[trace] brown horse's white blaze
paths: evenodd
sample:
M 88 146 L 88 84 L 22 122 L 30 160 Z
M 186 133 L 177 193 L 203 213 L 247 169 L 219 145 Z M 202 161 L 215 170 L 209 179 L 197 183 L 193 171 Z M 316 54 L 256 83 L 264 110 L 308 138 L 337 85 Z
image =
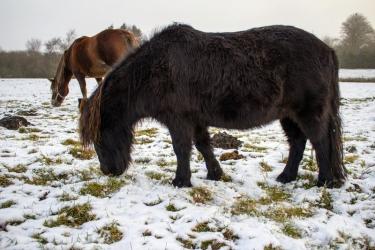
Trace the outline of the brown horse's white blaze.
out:
M 88 37 L 86 36 L 76 39 L 69 48 L 65 51 L 60 60 L 54 78 L 50 79 L 52 92 L 51 103 L 55 107 L 60 106 L 69 92 L 68 84 L 72 77 L 75 77 L 79 83 L 84 101 L 82 103 L 87 99 L 87 93 L 85 77 L 94 77 L 99 85 L 101 82 L 104 75 L 121 59 L 128 55 L 130 51 L 131 51 L 139 46 L 139 39 L 132 33 L 126 30 L 120 29 L 107 29 L 92 37 Z M 81 99 L 79 101 L 81 104 Z

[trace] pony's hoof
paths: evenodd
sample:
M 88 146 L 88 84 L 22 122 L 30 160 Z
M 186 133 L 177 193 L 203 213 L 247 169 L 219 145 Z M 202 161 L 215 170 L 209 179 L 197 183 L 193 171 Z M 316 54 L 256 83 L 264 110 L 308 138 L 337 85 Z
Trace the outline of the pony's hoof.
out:
M 281 173 L 276 179 L 276 181 L 286 184 L 284 183 L 288 183 L 292 181 L 296 180 L 296 176 L 291 176 L 284 173 Z
M 173 186 L 181 188 L 182 187 L 192 187 L 192 185 L 190 181 L 190 180 L 183 179 L 177 178 L 175 178 L 172 182 Z
M 212 180 L 216 181 L 220 180 L 223 175 L 223 171 L 220 167 L 215 169 L 213 170 L 215 171 L 212 171 L 208 172 L 207 177 L 208 180 Z

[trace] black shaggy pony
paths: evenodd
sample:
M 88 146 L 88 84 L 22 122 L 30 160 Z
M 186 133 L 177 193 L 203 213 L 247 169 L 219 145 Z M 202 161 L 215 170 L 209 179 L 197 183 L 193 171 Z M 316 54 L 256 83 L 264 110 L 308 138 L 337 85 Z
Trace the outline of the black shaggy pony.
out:
M 121 175 L 129 165 L 134 126 L 141 119 L 150 117 L 165 125 L 169 130 L 177 160 L 177 170 L 173 184 L 178 187 L 191 186 L 191 173 L 189 164 L 192 142 L 204 157 L 208 171 L 207 178 L 211 180 L 219 180 L 223 172 L 213 153 L 207 128 L 211 126 L 230 129 L 247 129 L 263 125 L 279 118 L 290 145 L 288 161 L 284 170 L 276 180 L 285 183 L 295 180 L 307 139 L 310 140 L 315 150 L 319 168 L 318 185 L 330 186 L 345 179 L 339 110 L 338 64 L 335 52 L 313 35 L 302 30 L 288 26 L 271 26 L 230 33 L 205 33 L 186 25 L 174 24 L 161 31 L 118 65 L 106 78 L 101 86 L 93 93 L 83 111 L 80 120 L 81 140 L 86 147 L 93 143 L 104 174 Z

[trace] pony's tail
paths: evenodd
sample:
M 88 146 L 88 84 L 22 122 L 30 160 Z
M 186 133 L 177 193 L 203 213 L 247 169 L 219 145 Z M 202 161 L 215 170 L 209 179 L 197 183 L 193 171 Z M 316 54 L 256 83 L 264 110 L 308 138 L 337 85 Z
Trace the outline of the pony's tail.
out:
M 88 148 L 94 143 L 100 141 L 101 112 L 102 93 L 104 84 L 102 82 L 98 87 L 93 94 L 85 104 L 81 108 L 81 116 L 79 121 L 79 125 L 80 139 L 82 144 L 84 148 Z
M 332 68 L 331 85 L 333 93 L 331 101 L 331 111 L 329 123 L 329 132 L 328 132 L 330 143 L 330 150 L 331 154 L 330 161 L 332 172 L 335 182 L 342 183 L 346 180 L 346 170 L 343 163 L 343 154 L 342 131 L 342 127 L 340 113 L 339 114 L 340 100 L 339 82 L 338 71 L 338 60 L 336 55 L 334 51 L 332 51 L 332 64 L 330 65 Z

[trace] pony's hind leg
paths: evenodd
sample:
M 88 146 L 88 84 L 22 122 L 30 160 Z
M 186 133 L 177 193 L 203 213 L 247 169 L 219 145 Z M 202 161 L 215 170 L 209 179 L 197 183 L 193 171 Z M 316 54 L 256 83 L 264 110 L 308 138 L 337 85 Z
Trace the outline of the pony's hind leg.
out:
M 280 122 L 285 133 L 288 139 L 289 145 L 290 146 L 288 160 L 286 165 L 282 173 L 277 177 L 277 181 L 284 183 L 288 183 L 288 182 L 296 180 L 299 164 L 302 159 L 306 143 L 306 137 L 297 124 L 288 118 L 283 118 Z
M 193 133 L 193 127 L 190 127 L 187 123 L 174 121 L 171 125 L 167 126 L 171 135 L 173 148 L 176 155 L 177 161 L 177 167 L 175 179 L 172 182 L 173 185 L 179 187 L 192 187 L 190 179 L 191 178 L 190 161 Z
M 332 155 L 330 143 L 329 132 L 329 118 L 323 116 L 319 119 L 315 118 L 311 119 L 303 119 L 301 127 L 304 132 L 315 150 L 317 163 L 319 169 L 318 180 L 317 186 L 322 186 L 333 187 L 334 183 L 334 178 L 331 163 L 331 159 Z
M 201 153 L 205 160 L 208 173 L 207 174 L 207 179 L 212 180 L 219 180 L 223 174 L 223 170 L 221 168 L 219 163 L 216 159 L 213 152 L 213 149 L 210 142 L 210 137 L 207 128 L 208 127 L 196 126 L 194 133 L 195 135 L 195 145 L 198 151 Z

